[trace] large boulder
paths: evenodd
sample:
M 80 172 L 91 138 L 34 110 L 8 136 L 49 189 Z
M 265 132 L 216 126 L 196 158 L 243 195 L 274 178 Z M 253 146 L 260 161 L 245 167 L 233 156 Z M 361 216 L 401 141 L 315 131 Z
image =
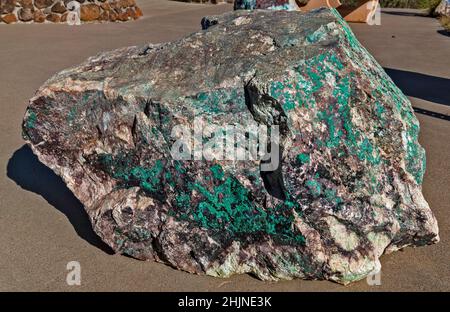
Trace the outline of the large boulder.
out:
M 407 99 L 368 52 L 361 46 L 348 26 L 335 10 L 321 9 L 308 14 L 284 11 L 238 11 L 202 20 L 203 30 L 171 43 L 124 48 L 100 54 L 75 67 L 62 71 L 44 84 L 30 101 L 23 123 L 23 136 L 39 159 L 57 173 L 84 205 L 96 233 L 117 252 L 141 259 L 160 261 L 185 271 L 223 277 L 238 273 L 251 273 L 264 280 L 291 279 L 327 279 L 343 283 L 359 280 L 380 268 L 380 255 L 409 246 L 421 246 L 438 242 L 438 225 L 422 194 L 421 187 L 425 166 L 425 152 L 418 142 L 419 124 Z M 253 144 L 243 144 L 257 135 L 256 125 L 269 127 L 273 143 L 259 139 L 257 149 L 268 154 L 254 154 Z M 218 149 L 204 147 L 220 146 L 219 134 L 227 128 L 227 154 L 221 158 Z M 202 123 L 219 127 L 214 136 L 200 127 Z M 194 133 L 192 141 L 185 138 L 182 126 Z M 251 149 L 253 157 L 241 157 Z

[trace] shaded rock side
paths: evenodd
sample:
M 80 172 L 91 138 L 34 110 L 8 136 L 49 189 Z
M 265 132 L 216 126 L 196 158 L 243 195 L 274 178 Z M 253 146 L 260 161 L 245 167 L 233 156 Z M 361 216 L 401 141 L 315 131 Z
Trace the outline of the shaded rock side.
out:
M 44 84 L 30 101 L 23 123 L 23 136 L 40 160 L 58 174 L 84 205 L 96 233 L 117 252 L 141 259 L 159 261 L 188 272 L 224 277 L 239 273 L 251 273 L 263 280 L 293 279 L 327 279 L 344 284 L 361 279 L 380 268 L 379 256 L 405 247 L 426 245 L 439 241 L 437 223 L 422 194 L 421 187 L 425 166 L 425 152 L 418 142 L 419 124 L 407 99 L 368 52 L 361 46 L 348 26 L 335 10 L 322 9 L 309 13 L 278 11 L 236 11 L 220 16 L 203 18 L 204 29 L 172 43 L 124 48 L 100 54 L 75 67 L 62 71 Z M 272 171 L 262 171 L 260 160 L 176 160 L 170 152 L 179 137 L 171 135 L 175 126 L 184 125 L 193 130 L 198 125 L 194 118 L 201 118 L 204 123 L 219 125 L 239 125 L 251 135 L 254 125 L 266 125 L 271 129 L 279 128 L 280 165 Z

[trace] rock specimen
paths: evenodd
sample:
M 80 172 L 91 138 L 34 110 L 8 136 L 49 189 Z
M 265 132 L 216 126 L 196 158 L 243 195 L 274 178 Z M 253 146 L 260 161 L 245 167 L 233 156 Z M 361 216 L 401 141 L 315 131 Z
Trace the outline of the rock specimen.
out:
M 238 273 L 251 273 L 264 280 L 290 279 L 295 278 L 332 280 L 344 284 L 363 278 L 380 267 L 379 256 L 409 246 L 420 246 L 435 243 L 439 240 L 437 223 L 420 189 L 425 168 L 425 152 L 418 142 L 419 125 L 409 102 L 370 54 L 361 46 L 348 26 L 335 10 L 321 9 L 308 14 L 284 11 L 237 11 L 220 16 L 203 18 L 204 29 L 172 43 L 125 48 L 100 54 L 73 68 L 62 71 L 45 83 L 31 100 L 23 121 L 23 136 L 40 160 L 56 172 L 84 205 L 96 233 L 117 252 L 137 258 L 160 261 L 185 271 L 223 277 Z M 180 135 L 172 131 L 182 124 L 195 132 L 200 117 L 204 124 L 241 126 L 246 131 L 244 138 L 251 138 L 253 125 L 265 125 L 272 130 L 279 129 L 279 165 L 271 171 L 262 171 L 263 160 L 209 159 L 204 152 L 200 160 L 172 157 L 172 150 Z M 212 141 L 205 131 L 197 140 Z M 179 150 L 192 151 L 192 143 L 187 143 Z
M 79 11 L 75 10 L 79 16 L 82 22 L 107 21 L 125 21 L 137 19 L 143 15 L 139 7 L 136 5 L 135 0 L 38 0 L 0 0 L 0 21 L 9 24 L 19 22 L 34 22 L 41 23 L 46 21 L 54 23 L 67 22 L 68 9 L 73 8 L 72 3 L 78 3 L 80 6 Z

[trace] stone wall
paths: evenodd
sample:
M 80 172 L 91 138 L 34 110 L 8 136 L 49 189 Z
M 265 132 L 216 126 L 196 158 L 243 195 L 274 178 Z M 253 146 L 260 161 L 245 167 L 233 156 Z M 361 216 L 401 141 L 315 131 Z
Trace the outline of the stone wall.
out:
M 136 5 L 135 0 L 0 0 L 0 23 L 7 23 L 7 24 L 19 22 L 24 23 L 43 23 L 47 22 L 59 23 L 63 23 L 67 21 L 69 4 L 71 1 L 80 3 L 79 15 L 81 22 L 108 21 L 126 21 L 136 19 L 142 16 L 142 10 Z

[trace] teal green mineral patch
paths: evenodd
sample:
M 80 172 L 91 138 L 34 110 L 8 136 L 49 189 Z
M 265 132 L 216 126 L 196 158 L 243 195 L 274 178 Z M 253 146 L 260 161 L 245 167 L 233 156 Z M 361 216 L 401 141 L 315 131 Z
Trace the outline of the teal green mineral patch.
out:
M 377 76 L 371 71 L 366 70 L 364 66 L 364 61 L 355 59 L 355 62 L 361 64 L 361 68 L 368 77 L 373 77 L 374 81 L 380 81 L 381 83 L 375 90 L 379 95 L 388 94 L 395 104 L 394 106 L 400 114 L 407 127 L 406 132 L 407 150 L 406 161 L 406 169 L 414 178 L 418 184 L 422 183 L 426 165 L 425 156 L 425 152 L 418 142 L 418 135 L 419 129 L 417 120 L 413 113 L 406 97 L 387 75 L 383 76 Z M 361 51 L 357 54 L 363 56 L 373 63 L 377 64 L 373 58 L 358 41 L 349 27 L 335 9 L 332 9 L 333 14 L 337 17 L 338 21 L 345 33 L 346 39 L 354 51 Z M 364 151 L 359 154 L 363 158 L 375 163 L 379 162 L 379 155 L 371 155 L 365 152 L 370 152 L 371 147 L 365 142 L 363 146 Z M 385 109 L 380 102 L 376 102 L 375 107 L 375 111 L 378 117 L 382 120 Z M 376 65 L 379 71 L 383 71 L 382 68 Z
M 243 94 L 239 93 L 238 89 L 218 89 L 207 92 L 202 92 L 198 93 L 195 97 L 190 98 L 194 107 L 195 107 L 203 113 L 214 114 L 219 113 L 223 111 L 229 111 L 231 107 L 235 107 L 243 109 L 245 108 L 245 102 Z
M 384 111 L 385 113 L 385 109 L 382 104 L 378 101 L 375 103 L 376 107 L 376 111 L 377 117 L 382 118 L 383 116 Z
M 296 209 L 296 204 L 287 200 L 282 204 L 273 209 L 265 210 L 254 205 L 251 200 L 251 196 L 246 188 L 234 177 L 226 176 L 220 165 L 214 165 L 210 167 L 213 180 L 213 186 L 208 187 L 203 184 L 206 181 L 189 183 L 189 191 L 184 191 L 176 188 L 175 204 L 178 208 L 170 214 L 182 220 L 186 220 L 196 223 L 204 228 L 216 231 L 219 233 L 228 233 L 229 236 L 244 236 L 259 233 L 265 233 L 271 235 L 276 239 L 280 240 L 286 243 L 304 244 L 304 238 L 299 232 L 295 232 L 292 228 L 293 217 L 292 213 L 292 209 Z M 195 201 L 191 198 L 193 190 L 200 195 L 200 199 L 196 197 Z
M 68 121 L 70 122 L 74 121 L 74 120 L 76 117 L 77 110 L 75 106 L 73 106 L 69 111 L 67 118 Z
M 283 81 L 272 81 L 269 85 L 269 95 L 281 103 L 285 111 L 289 111 L 297 107 L 312 108 L 316 106 L 316 97 L 315 93 L 323 87 L 327 74 L 333 74 L 338 69 L 342 69 L 343 65 L 336 54 L 333 52 L 317 55 L 305 61 L 303 64 L 296 67 L 296 72 L 294 77 L 284 79 Z M 306 71 L 307 77 L 303 76 Z
M 218 180 L 220 180 L 224 177 L 224 173 L 221 166 L 219 165 L 213 165 L 210 169 L 212 173 L 214 178 Z
M 319 41 L 321 37 L 325 34 L 325 31 L 322 31 L 318 30 L 313 33 L 308 35 L 306 38 L 309 43 L 315 43 Z
M 298 91 L 292 96 L 291 91 L 293 86 L 291 82 L 287 79 L 282 82 L 280 81 L 274 81 L 270 83 L 269 88 L 269 95 L 279 102 L 281 102 L 284 110 L 287 111 L 294 109 L 297 106 L 301 106 L 301 99 L 298 95 Z
M 178 208 L 170 212 L 171 215 L 182 220 L 192 221 L 207 229 L 225 231 L 232 236 L 238 236 L 259 233 L 266 233 L 286 243 L 304 244 L 304 238 L 301 233 L 293 231 L 293 218 L 292 209 L 298 209 L 296 202 L 288 200 L 272 209 L 265 210 L 256 206 L 252 202 L 250 193 L 236 178 L 227 176 L 220 165 L 214 165 L 209 168 L 214 186 L 211 191 L 202 183 L 208 183 L 208 178 L 200 182 L 188 182 L 188 191 L 178 188 L 176 184 L 172 185 L 175 192 L 175 198 L 174 205 Z M 120 152 L 118 155 L 102 154 L 98 156 L 98 161 L 101 165 L 103 170 L 113 177 L 122 181 L 124 187 L 139 185 L 144 191 L 150 194 L 158 193 L 163 187 L 161 181 L 164 171 L 165 181 L 170 184 L 174 182 L 171 175 L 167 176 L 168 171 L 161 160 L 157 160 L 153 166 L 149 167 L 133 165 L 131 156 Z M 187 170 L 178 162 L 174 162 L 174 169 L 182 174 Z M 193 201 L 192 197 L 193 190 L 200 194 L 201 199 Z
M 334 16 L 337 18 L 338 22 L 344 31 L 349 44 L 352 48 L 357 50 L 361 50 L 362 46 L 361 45 L 351 30 L 349 26 L 342 17 L 336 9 L 332 8 L 330 9 Z
M 158 185 L 161 183 L 160 176 L 164 168 L 164 166 L 161 160 L 157 160 L 152 168 L 147 168 L 139 166 L 132 168 L 131 173 L 131 178 L 138 181 L 141 188 L 148 192 L 153 192 L 158 191 Z
M 191 186 L 204 197 L 203 199 L 194 210 L 191 215 L 194 221 L 195 221 L 205 228 L 216 230 L 226 231 L 232 236 L 256 233 L 266 233 L 271 235 L 286 242 L 297 243 L 304 243 L 304 237 L 299 233 L 295 233 L 292 228 L 293 217 L 291 211 L 292 207 L 292 203 L 286 201 L 283 205 L 266 211 L 254 205 L 249 198 L 251 197 L 246 188 L 237 180 L 233 177 L 222 177 L 222 183 L 214 187 L 213 191 L 209 191 L 206 187 L 199 183 L 195 183 Z
M 164 165 L 161 160 L 157 160 L 154 165 L 150 167 L 138 166 L 132 164 L 131 157 L 125 153 L 114 156 L 110 154 L 103 154 L 99 155 L 98 160 L 104 171 L 111 175 L 113 178 L 121 180 L 124 184 L 124 186 L 133 185 L 139 185 L 145 192 L 152 193 L 159 191 L 159 185 L 161 182 L 162 174 L 164 170 Z
M 311 180 L 307 180 L 305 184 L 307 186 L 310 191 L 311 195 L 314 195 L 312 196 L 317 197 L 321 195 L 322 191 L 322 187 L 321 183 L 314 179 L 309 179 Z
M 362 132 L 355 128 L 352 122 L 351 111 L 349 104 L 351 96 L 351 76 L 336 77 L 337 83 L 331 95 L 336 99 L 335 104 L 331 104 L 317 113 L 317 117 L 327 125 L 328 132 L 327 139 L 324 143 L 329 148 L 339 148 L 345 145 L 351 154 L 356 156 L 363 161 L 367 161 L 372 164 L 376 165 L 380 163 L 380 157 L 378 149 L 374 148 L 372 143 Z M 319 139 L 318 146 L 322 146 L 322 140 Z M 323 73 L 319 75 L 324 79 Z
M 418 184 L 422 183 L 426 167 L 426 156 L 423 148 L 419 145 L 418 141 L 419 127 L 417 124 L 411 124 L 406 133 L 407 145 L 406 168 L 410 174 L 411 173 Z
M 186 169 L 185 169 L 180 161 L 176 160 L 174 162 L 174 168 L 178 173 L 182 174 L 186 173 Z
M 327 188 L 324 192 L 325 198 L 330 202 L 336 206 L 340 206 L 338 205 L 344 202 L 343 201 L 337 194 L 335 189 L 331 189 Z
M 201 101 L 202 102 L 206 101 L 208 98 L 208 93 L 204 92 L 200 92 L 202 93 L 197 94 L 197 100 Z
M 303 153 L 299 153 L 301 154 L 298 154 L 296 158 L 298 163 L 301 165 L 305 164 L 310 162 L 310 158 L 309 154 Z
M 311 81 L 306 79 L 302 76 L 299 75 L 295 77 L 295 82 L 288 79 L 281 81 L 274 81 L 270 83 L 269 88 L 269 95 L 281 103 L 284 110 L 289 111 L 297 107 L 304 107 L 306 108 L 315 106 L 315 100 L 313 95 L 313 91 L 314 85 Z
M 37 118 L 37 116 L 35 112 L 30 110 L 29 113 L 28 117 L 26 121 L 26 128 L 30 129 L 34 128 Z

